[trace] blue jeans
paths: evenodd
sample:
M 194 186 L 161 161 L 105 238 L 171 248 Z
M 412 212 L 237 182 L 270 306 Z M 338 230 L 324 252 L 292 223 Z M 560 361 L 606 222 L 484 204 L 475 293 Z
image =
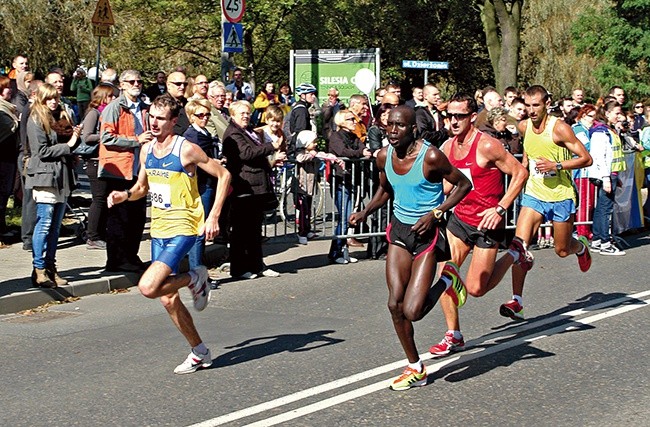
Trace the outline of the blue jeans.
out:
M 348 220 L 352 210 L 352 193 L 351 188 L 347 187 L 343 184 L 337 184 L 335 192 L 335 202 L 336 208 L 339 213 L 337 224 L 335 230 L 335 234 L 339 235 L 347 233 L 348 224 Z M 332 241 L 329 253 L 329 258 L 334 259 L 341 257 L 343 254 L 344 239 L 334 239 Z
M 194 245 L 188 254 L 189 260 L 189 268 L 193 269 L 203 264 L 202 260 L 205 246 L 205 234 L 198 237 Z M 204 211 L 204 218 L 207 218 L 214 202 L 215 194 L 215 189 L 207 185 L 200 193 L 202 203 Z
M 611 239 L 610 228 L 614 203 L 616 184 L 616 177 L 612 181 L 612 189 L 611 193 L 606 193 L 601 186 L 598 189 L 598 197 L 593 216 L 593 224 L 592 228 L 593 236 L 593 240 L 600 240 L 603 242 L 609 242 Z
M 65 203 L 50 204 L 44 203 L 36 203 L 36 222 L 32 239 L 33 251 L 33 264 L 34 268 L 42 269 L 48 266 L 54 266 L 60 228 L 65 212 Z

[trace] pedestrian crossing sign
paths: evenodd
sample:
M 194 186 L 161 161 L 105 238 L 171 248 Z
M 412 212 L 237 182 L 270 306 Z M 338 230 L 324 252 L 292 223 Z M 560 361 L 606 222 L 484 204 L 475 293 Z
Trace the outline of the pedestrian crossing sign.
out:
M 109 26 L 114 25 L 115 22 L 110 5 L 109 0 L 99 0 L 92 18 L 91 22 L 96 25 Z
M 241 23 L 237 23 L 223 22 L 223 52 L 238 53 L 243 52 L 243 26 Z

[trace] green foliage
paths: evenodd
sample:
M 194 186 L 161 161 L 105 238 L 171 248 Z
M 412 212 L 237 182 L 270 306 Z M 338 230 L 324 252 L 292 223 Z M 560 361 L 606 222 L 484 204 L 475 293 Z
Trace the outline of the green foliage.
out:
M 633 100 L 650 97 L 650 86 L 647 81 L 650 59 L 650 34 L 647 30 L 650 25 L 650 0 L 620 0 L 615 2 L 614 7 L 600 8 L 588 8 L 581 13 L 572 31 L 573 42 L 578 53 L 586 53 L 596 58 L 598 62 L 593 72 L 595 77 L 604 89 L 615 85 L 621 85 L 626 91 L 628 100 Z

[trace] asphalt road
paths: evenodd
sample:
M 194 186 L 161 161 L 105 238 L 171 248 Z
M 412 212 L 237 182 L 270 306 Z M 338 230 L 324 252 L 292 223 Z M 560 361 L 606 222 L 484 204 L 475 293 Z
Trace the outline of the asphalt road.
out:
M 625 257 L 595 256 L 591 272 L 580 274 L 575 257 L 560 259 L 550 250 L 535 251 L 537 263 L 530 275 L 525 294 L 526 322 L 516 323 L 498 315 L 498 305 L 510 298 L 509 279 L 481 299 L 470 299 L 460 314 L 468 349 L 445 359 L 430 359 L 428 347 L 441 339 L 446 327 L 438 307 L 416 326 L 416 339 L 429 373 L 428 386 L 403 392 L 392 392 L 386 387 L 406 364 L 387 312 L 383 262 L 365 261 L 349 265 L 326 265 L 327 241 L 285 251 L 269 245 L 267 263 L 284 274 L 279 278 L 222 283 L 213 294 L 209 308 L 193 317 L 214 358 L 213 367 L 188 375 L 173 375 L 173 369 L 190 350 L 158 302 L 145 299 L 134 289 L 127 293 L 91 296 L 35 314 L 0 316 L 0 379 L 0 426 L 180 426 L 197 425 L 380 426 L 462 425 L 549 426 L 646 426 L 650 417 L 649 359 L 650 301 L 647 260 L 650 237 L 644 235 L 630 240 L 634 246 Z M 189 304 L 189 293 L 182 294 Z

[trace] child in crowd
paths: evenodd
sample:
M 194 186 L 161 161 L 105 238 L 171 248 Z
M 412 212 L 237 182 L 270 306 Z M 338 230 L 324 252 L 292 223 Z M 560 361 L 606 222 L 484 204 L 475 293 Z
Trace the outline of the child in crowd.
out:
M 296 144 L 297 178 L 299 183 L 297 193 L 297 206 L 299 222 L 298 229 L 298 239 L 300 244 L 307 244 L 308 239 L 312 238 L 316 235 L 311 231 L 311 220 L 312 200 L 318 174 L 320 167 L 320 159 L 337 163 L 341 168 L 345 168 L 345 163 L 333 154 L 317 151 L 317 134 L 309 130 L 303 130 L 297 135 Z

